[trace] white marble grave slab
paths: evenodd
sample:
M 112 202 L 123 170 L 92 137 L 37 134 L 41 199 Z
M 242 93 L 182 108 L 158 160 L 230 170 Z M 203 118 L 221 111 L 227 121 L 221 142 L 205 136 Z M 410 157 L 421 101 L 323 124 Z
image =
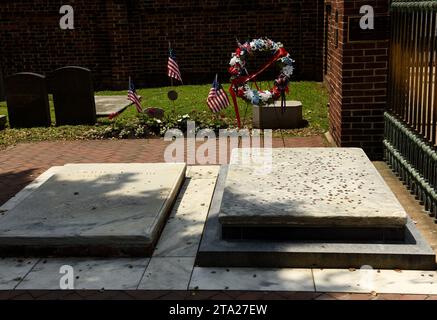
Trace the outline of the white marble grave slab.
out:
M 154 243 L 184 180 L 186 164 L 78 164 L 61 167 L 46 181 L 0 217 L 0 245 L 26 245 L 47 247 L 56 246 L 94 245 L 123 246 Z
M 45 182 L 63 167 L 59 166 L 54 166 L 49 169 L 39 176 L 10 199 L 0 207 L 0 212 L 5 212 L 13 209 L 16 205 L 22 201 L 36 190 Z
M 406 212 L 363 151 L 355 148 L 294 148 L 292 149 L 234 149 L 232 155 L 227 177 L 219 219 L 222 225 L 238 225 L 242 226 L 253 225 L 263 226 L 282 225 L 329 227 L 402 227 L 408 222 Z M 265 157 L 255 157 L 259 153 Z
M 123 111 L 133 103 L 127 99 L 127 96 L 95 96 L 96 113 L 97 117 L 106 117 L 112 114 L 124 112 Z

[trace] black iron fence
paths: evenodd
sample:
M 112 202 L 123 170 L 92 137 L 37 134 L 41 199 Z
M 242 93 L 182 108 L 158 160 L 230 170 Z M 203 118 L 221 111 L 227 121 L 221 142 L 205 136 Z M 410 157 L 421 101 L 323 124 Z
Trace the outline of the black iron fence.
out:
M 425 205 L 435 218 L 437 211 L 437 152 L 435 147 L 437 143 L 437 101 L 435 93 L 437 92 L 437 0 L 431 1 L 417 1 L 393 0 L 391 6 L 391 38 L 388 91 L 388 111 L 385 116 L 386 123 L 384 144 L 385 148 L 385 158 L 400 177 Z

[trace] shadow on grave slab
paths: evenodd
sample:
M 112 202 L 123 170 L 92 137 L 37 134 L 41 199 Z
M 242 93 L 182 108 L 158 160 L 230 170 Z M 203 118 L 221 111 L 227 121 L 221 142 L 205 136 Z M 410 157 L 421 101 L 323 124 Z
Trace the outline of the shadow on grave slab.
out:
M 172 175 L 166 179 L 162 174 L 170 167 L 154 170 L 152 165 L 140 165 L 132 171 L 127 164 L 126 170 L 120 169 L 123 165 L 90 165 L 63 166 L 61 171 L 55 174 L 17 205 L 0 217 L 0 254 L 5 255 L 107 256 L 140 256 L 151 255 L 153 249 L 185 177 L 185 164 L 172 169 Z M 160 177 L 159 181 L 153 178 L 155 174 Z
M 7 201 L 20 191 L 23 187 L 32 182 L 35 177 L 33 175 L 39 170 L 36 168 L 31 168 L 33 169 L 28 169 L 20 171 L 9 171 L 0 173 L 0 181 L 2 182 L 0 186 L 0 205 L 4 204 Z
M 359 268 L 364 265 L 368 265 L 374 268 L 387 269 L 404 269 L 435 270 L 436 266 L 434 252 L 416 228 L 412 220 L 408 218 L 402 241 L 377 241 L 373 240 L 365 242 L 359 241 L 341 241 L 343 240 L 332 241 L 325 239 L 306 239 L 261 239 L 262 234 L 258 233 L 253 237 L 244 238 L 238 235 L 231 236 L 223 232 L 222 225 L 219 220 L 219 215 L 222 202 L 228 168 L 224 165 L 220 172 L 197 258 L 196 264 L 201 267 L 255 267 L 278 268 L 288 267 L 293 268 Z M 223 235 L 228 236 L 227 240 Z

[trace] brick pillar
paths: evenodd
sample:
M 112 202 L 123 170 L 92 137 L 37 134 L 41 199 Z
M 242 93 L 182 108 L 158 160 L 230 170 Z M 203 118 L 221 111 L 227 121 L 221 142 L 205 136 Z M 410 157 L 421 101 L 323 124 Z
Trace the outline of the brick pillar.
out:
M 330 120 L 330 132 L 337 145 L 343 147 L 362 147 L 371 159 L 382 159 L 382 143 L 384 126 L 383 115 L 386 106 L 387 94 L 388 61 L 389 39 L 389 0 L 332 0 L 324 2 L 332 7 L 328 18 L 327 67 L 326 81 L 330 92 L 329 116 Z M 361 17 L 360 8 L 364 5 L 369 5 L 373 7 L 375 16 L 374 30 L 364 30 L 360 28 L 359 21 Z
M 133 27 L 132 22 L 138 18 L 133 7 L 134 2 L 130 1 L 114 0 L 105 1 L 106 17 L 106 24 L 105 28 L 108 32 L 109 36 L 109 52 L 107 53 L 110 57 L 109 61 L 112 62 L 104 72 L 104 86 L 114 89 L 118 89 L 127 88 L 129 76 L 132 76 L 134 81 L 136 82 L 133 58 L 133 54 L 137 40 L 139 31 Z

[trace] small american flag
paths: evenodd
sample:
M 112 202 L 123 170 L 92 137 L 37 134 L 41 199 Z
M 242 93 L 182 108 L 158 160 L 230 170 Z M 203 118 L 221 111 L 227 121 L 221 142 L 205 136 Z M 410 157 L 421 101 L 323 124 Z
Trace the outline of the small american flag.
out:
M 128 100 L 132 102 L 135 106 L 139 114 L 143 112 L 142 107 L 140 101 L 140 99 L 137 94 L 136 91 L 135 87 L 129 76 L 129 83 L 128 96 Z
M 217 75 L 213 83 L 208 96 L 207 101 L 208 106 L 213 113 L 217 113 L 224 109 L 230 105 L 230 102 L 228 97 L 223 88 L 219 83 L 217 80 Z
M 178 64 L 176 60 L 176 57 L 172 49 L 170 47 L 169 51 L 168 68 L 168 76 L 171 78 L 173 78 L 181 82 L 182 83 L 181 73 L 180 72 Z

